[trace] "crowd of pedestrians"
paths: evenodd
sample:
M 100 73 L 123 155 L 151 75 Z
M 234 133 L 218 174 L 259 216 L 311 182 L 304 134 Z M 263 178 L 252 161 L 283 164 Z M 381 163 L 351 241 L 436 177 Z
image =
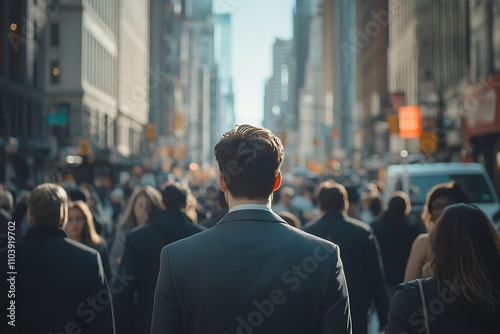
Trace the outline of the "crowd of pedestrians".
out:
M 411 204 L 408 195 L 401 191 L 395 192 L 387 203 L 382 200 L 383 183 L 373 182 L 360 186 L 343 179 L 305 180 L 299 184 L 285 182 L 280 170 L 285 153 L 279 139 L 268 130 L 243 124 L 224 134 L 214 150 L 218 168 L 217 180 L 202 186 L 186 182 L 187 178 L 174 179 L 160 186 L 123 183 L 107 191 L 87 185 L 42 184 L 32 190 L 12 194 L 0 186 L 0 238 L 0 261 L 6 269 L 15 249 L 15 270 L 2 270 L 0 279 L 2 320 L 1 333 L 201 333 L 236 334 L 267 333 L 367 333 L 371 319 L 376 316 L 380 333 L 500 333 L 500 240 L 497 231 L 482 211 L 470 204 L 467 195 L 458 183 L 437 184 L 428 192 L 421 222 L 410 219 Z M 9 222 L 15 222 L 15 244 L 9 242 Z M 14 287 L 14 296 L 7 295 Z

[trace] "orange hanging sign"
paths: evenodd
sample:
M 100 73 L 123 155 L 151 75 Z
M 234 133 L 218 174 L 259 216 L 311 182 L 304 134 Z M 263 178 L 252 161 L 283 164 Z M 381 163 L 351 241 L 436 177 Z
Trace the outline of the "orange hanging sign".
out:
M 399 132 L 400 138 L 420 138 L 422 131 L 422 125 L 421 112 L 419 106 L 403 106 L 398 109 Z

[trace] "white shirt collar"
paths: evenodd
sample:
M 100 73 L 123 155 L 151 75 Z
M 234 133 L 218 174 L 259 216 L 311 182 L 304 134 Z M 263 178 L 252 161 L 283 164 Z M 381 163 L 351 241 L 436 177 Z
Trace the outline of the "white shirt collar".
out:
M 264 210 L 269 212 L 273 212 L 269 206 L 262 204 L 239 204 L 241 205 L 237 205 L 230 209 L 229 212 L 231 212 L 241 210 Z

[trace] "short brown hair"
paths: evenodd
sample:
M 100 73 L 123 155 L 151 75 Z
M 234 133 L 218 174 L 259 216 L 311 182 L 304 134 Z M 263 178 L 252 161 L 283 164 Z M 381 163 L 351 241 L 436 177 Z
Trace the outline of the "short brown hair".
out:
M 29 197 L 28 204 L 28 209 L 30 220 L 30 224 L 35 225 L 39 225 L 60 226 L 60 220 L 65 214 L 67 217 L 68 205 L 68 197 L 66 191 L 61 187 L 55 184 L 46 183 L 38 186 L 33 190 Z
M 325 181 L 320 184 L 317 189 L 317 195 L 319 207 L 322 211 L 327 212 L 341 212 L 345 211 L 348 207 L 348 195 L 345 187 L 342 185 L 331 180 Z
M 233 197 L 237 198 L 260 199 L 266 198 L 271 195 L 278 174 L 284 159 L 284 151 L 283 146 L 279 138 L 273 134 L 270 130 L 249 125 L 241 125 L 223 134 L 221 139 L 214 149 L 215 156 L 229 191 Z

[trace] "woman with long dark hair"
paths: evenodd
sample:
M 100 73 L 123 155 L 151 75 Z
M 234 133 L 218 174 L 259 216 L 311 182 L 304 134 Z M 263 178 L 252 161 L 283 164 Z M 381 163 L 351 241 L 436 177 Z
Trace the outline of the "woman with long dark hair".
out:
M 135 189 L 130 197 L 124 213 L 119 217 L 119 221 L 114 231 L 111 246 L 110 259 L 111 269 L 117 269 L 121 260 L 121 256 L 123 255 L 126 236 L 133 228 L 144 224 L 148 221 L 150 212 L 162 209 L 163 205 L 162 204 L 161 193 L 156 189 L 151 186 L 146 186 Z
M 86 203 L 82 201 L 77 201 L 69 203 L 68 220 L 65 228 L 66 232 L 70 238 L 94 249 L 100 253 L 104 271 L 108 282 L 111 278 L 111 274 L 109 262 L 109 256 L 107 244 L 104 239 L 96 231 L 93 220 L 93 216 L 90 209 Z
M 466 333 L 497 334 L 500 330 L 499 320 L 500 314 L 500 239 L 493 225 L 481 210 L 471 205 L 463 204 L 456 204 L 448 207 L 434 225 L 429 234 L 431 253 L 430 266 L 433 274 L 431 278 L 415 280 L 400 285 L 393 299 L 388 317 L 389 323 L 384 333 L 452 333 L 457 334 Z

